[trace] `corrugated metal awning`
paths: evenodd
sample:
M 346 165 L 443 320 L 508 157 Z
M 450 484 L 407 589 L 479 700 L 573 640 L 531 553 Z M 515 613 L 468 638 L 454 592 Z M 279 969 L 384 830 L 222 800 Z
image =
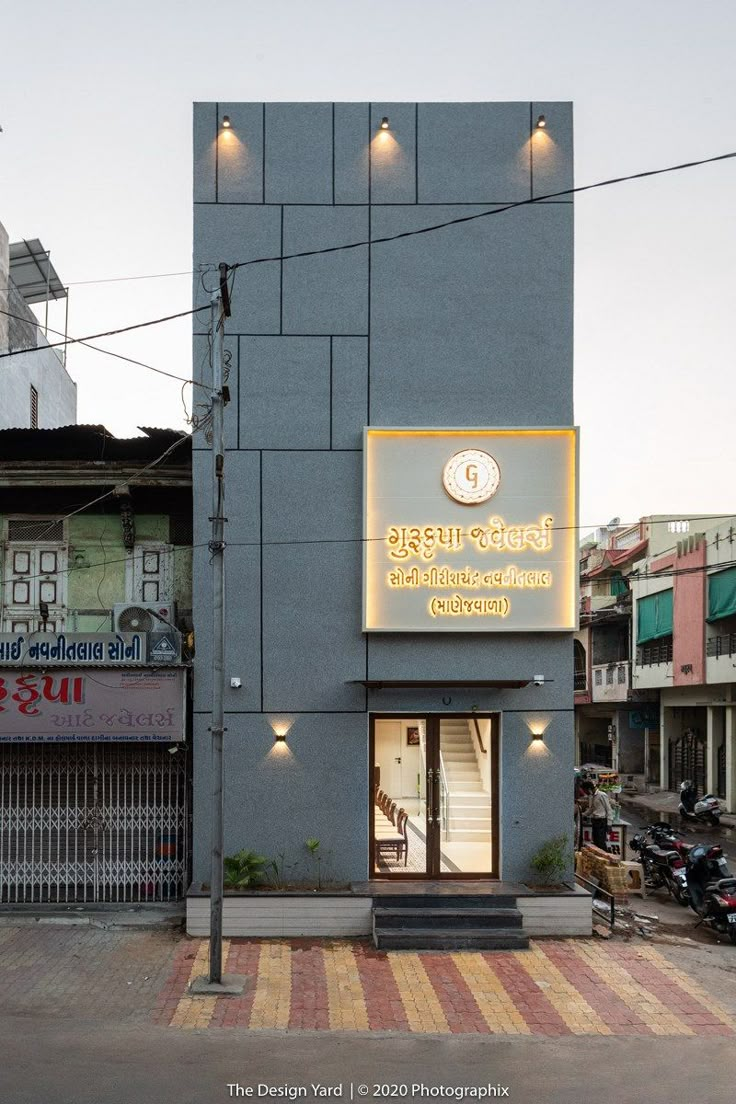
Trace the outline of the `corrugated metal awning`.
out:
M 39 239 L 23 240 L 9 245 L 9 275 L 15 286 L 27 304 L 67 298 L 67 291 L 50 261 L 50 254 L 42 245 Z

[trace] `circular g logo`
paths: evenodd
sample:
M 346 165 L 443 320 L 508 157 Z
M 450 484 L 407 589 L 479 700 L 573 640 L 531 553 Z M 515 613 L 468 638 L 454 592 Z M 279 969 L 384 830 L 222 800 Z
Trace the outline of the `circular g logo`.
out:
M 474 449 L 467 449 L 453 455 L 446 464 L 443 471 L 443 486 L 448 495 L 454 500 L 463 504 L 480 504 L 491 498 L 496 492 L 500 483 L 500 469 L 495 459 L 485 451 Z

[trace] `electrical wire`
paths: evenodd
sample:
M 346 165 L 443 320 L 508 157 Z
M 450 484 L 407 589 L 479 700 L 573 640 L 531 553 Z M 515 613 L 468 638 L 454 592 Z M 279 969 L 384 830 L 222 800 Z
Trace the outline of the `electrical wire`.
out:
M 295 259 L 338 252 L 415 237 L 449 227 L 504 213 L 508 211 L 554 199 L 577 194 L 626 182 L 684 170 L 708 164 L 736 158 L 736 151 L 712 157 L 657 169 L 644 171 L 529 198 L 451 219 L 425 227 L 376 238 L 371 238 L 348 244 L 259 258 L 235 263 L 227 267 L 232 270 L 259 264 Z
M 658 169 L 629 174 L 583 186 L 575 187 L 509 204 L 483 212 L 451 220 L 415 231 L 409 231 L 396 235 L 354 243 L 348 245 L 281 256 L 277 256 L 236 263 L 230 269 L 271 261 L 292 259 L 385 242 L 429 232 L 449 226 L 509 210 L 516 207 L 532 205 L 547 200 L 572 195 L 599 188 L 697 167 L 730 159 L 736 157 L 736 151 Z M 192 270 L 101 278 L 68 282 L 65 287 L 176 277 L 193 275 L 197 270 Z M 206 272 L 211 269 L 200 270 L 202 281 Z M 210 290 L 202 284 L 204 290 L 211 294 Z
M 153 366 L 147 363 L 92 344 L 84 339 L 71 339 L 84 347 L 149 370 L 153 372 L 190 385 L 201 387 L 209 391 L 207 386 L 195 380 L 179 376 Z M 0 309 L 0 314 L 12 319 L 28 322 L 29 320 L 19 315 Z M 47 326 L 48 331 L 59 336 L 64 336 L 63 332 Z M 37 350 L 35 349 L 23 350 L 23 352 L 32 352 Z M 40 346 L 36 348 L 44 348 L 52 346 Z
M 62 341 L 50 343 L 39 348 L 56 348 L 76 344 L 82 344 L 99 338 L 113 336 L 163 323 L 180 318 L 193 315 L 204 309 L 209 309 L 208 307 L 200 306 L 176 313 L 112 330 L 85 336 L 84 338 L 66 338 Z M 0 353 L 0 360 L 15 356 L 37 351 L 37 350 L 18 350 Z
M 50 519 L 48 527 L 34 539 L 42 540 L 47 532 L 55 525 L 59 524 L 84 511 L 115 494 L 119 482 L 116 486 L 68 513 L 62 516 Z M 160 463 L 186 440 L 191 440 L 191 434 L 182 434 L 159 456 L 142 468 L 127 477 L 126 481 L 132 480 L 143 474 Z
M 709 564 L 632 576 L 635 581 L 641 582 L 701 573 L 716 574 L 721 571 L 736 566 L 736 558 L 716 564 Z M 225 542 L 225 547 L 284 547 L 302 544 L 345 543 L 344 541 L 285 541 L 251 542 Z M 56 573 L 56 575 L 67 575 L 76 570 L 87 570 L 97 567 L 106 567 L 114 564 L 127 562 L 128 556 L 115 559 L 108 559 L 79 566 L 72 566 Z M 201 542 L 186 546 L 194 549 L 209 549 L 209 542 Z M 40 573 L 24 576 L 24 580 L 31 580 L 45 577 L 48 573 Z M 371 539 L 356 541 L 350 543 L 369 543 Z M 625 580 L 632 577 L 626 575 Z M 374 538 L 382 540 L 385 538 Z

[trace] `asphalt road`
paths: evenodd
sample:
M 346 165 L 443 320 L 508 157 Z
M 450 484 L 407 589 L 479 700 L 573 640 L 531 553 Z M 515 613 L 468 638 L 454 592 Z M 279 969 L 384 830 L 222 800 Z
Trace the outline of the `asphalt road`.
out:
M 587 1037 L 559 1039 L 482 1037 L 367 1037 L 363 1035 L 247 1033 L 219 1030 L 196 1032 L 55 1020 L 44 1016 L 0 1017 L 0 1031 L 4 1040 L 0 1094 L 3 1104 L 213 1104 L 238 1099 L 270 1099 L 265 1085 L 277 1088 L 281 1099 L 323 1099 L 311 1090 L 312 1082 L 343 1090 L 330 1096 L 344 1101 L 400 1099 L 411 1100 L 440 1099 L 439 1090 L 445 1088 L 444 1099 L 460 1099 L 458 1087 L 505 1086 L 510 1090 L 505 1098 L 518 1104 L 575 1104 L 590 1100 L 616 1100 L 617 1104 L 666 1104 L 683 1099 L 683 1085 L 709 1104 L 732 1104 L 736 1069 L 736 1048 L 722 1038 Z M 228 1088 L 240 1084 L 244 1093 Z

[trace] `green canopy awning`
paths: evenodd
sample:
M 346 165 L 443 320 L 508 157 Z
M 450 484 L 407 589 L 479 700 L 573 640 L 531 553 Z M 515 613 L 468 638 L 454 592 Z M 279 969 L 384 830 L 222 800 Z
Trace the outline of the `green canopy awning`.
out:
M 732 567 L 725 570 L 717 572 L 708 576 L 708 621 L 712 621 L 736 614 L 736 567 Z
M 672 635 L 673 631 L 673 589 L 668 589 L 642 598 L 637 601 L 637 643 L 641 644 Z

